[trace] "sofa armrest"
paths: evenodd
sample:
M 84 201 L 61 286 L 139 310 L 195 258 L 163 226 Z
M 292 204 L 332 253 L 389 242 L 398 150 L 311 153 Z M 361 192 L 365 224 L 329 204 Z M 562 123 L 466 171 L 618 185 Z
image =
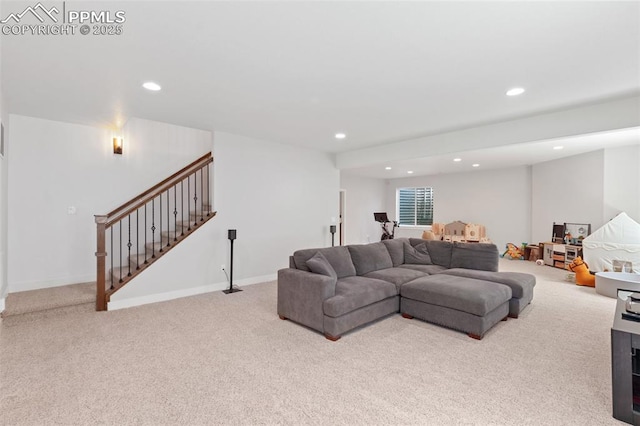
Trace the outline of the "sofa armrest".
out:
M 287 268 L 278 271 L 278 286 L 277 305 L 278 315 L 292 320 L 324 333 L 323 326 L 324 318 L 323 301 L 335 295 L 336 279 L 328 276 L 295 269 Z

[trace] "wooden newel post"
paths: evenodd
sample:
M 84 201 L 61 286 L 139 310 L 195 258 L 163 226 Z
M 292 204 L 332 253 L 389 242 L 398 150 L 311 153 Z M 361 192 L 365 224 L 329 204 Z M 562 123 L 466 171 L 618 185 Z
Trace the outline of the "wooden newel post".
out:
M 108 216 L 104 215 L 95 215 L 95 221 L 97 225 L 97 250 L 95 254 L 97 262 L 96 299 L 96 311 L 107 311 L 106 288 L 106 254 L 106 224 Z

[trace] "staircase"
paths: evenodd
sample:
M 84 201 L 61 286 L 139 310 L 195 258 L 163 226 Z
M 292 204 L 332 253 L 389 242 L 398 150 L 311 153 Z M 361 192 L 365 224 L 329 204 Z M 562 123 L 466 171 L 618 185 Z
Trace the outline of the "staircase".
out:
M 95 215 L 97 229 L 97 251 L 96 311 L 106 310 L 111 296 L 145 270 L 161 257 L 215 216 L 216 212 L 212 211 L 210 198 L 210 167 L 213 161 L 212 153 L 208 153 L 156 185 L 105 215 Z

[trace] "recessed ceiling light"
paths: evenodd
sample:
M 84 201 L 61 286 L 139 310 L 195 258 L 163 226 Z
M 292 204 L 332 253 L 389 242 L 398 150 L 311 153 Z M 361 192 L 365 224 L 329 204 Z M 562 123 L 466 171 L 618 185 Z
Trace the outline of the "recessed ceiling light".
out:
M 408 174 L 412 174 L 415 172 L 411 171 L 407 171 Z
M 559 150 L 563 149 L 563 146 L 556 146 L 552 148 L 555 150 Z
M 507 91 L 506 94 L 508 96 L 517 96 L 522 94 L 526 91 L 525 90 L 524 88 L 516 87 L 518 88 L 513 88 Z
M 473 167 L 478 167 L 481 165 L 477 163 L 476 163 L 471 166 Z
M 393 168 L 388 166 L 384 168 L 386 169 L 384 170 L 390 170 Z
M 346 134 L 344 133 L 336 133 L 335 136 L 336 139 L 344 139 L 346 138 Z
M 463 160 L 460 158 L 454 158 L 453 161 L 456 162 L 460 162 Z
M 154 82 L 144 82 L 142 86 L 146 89 L 152 91 L 159 91 L 161 90 L 161 86 L 158 84 Z

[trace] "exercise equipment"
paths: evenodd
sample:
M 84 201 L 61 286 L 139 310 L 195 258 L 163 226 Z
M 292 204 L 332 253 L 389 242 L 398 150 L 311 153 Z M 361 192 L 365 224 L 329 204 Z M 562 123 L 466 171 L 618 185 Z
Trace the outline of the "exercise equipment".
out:
M 393 239 L 395 234 L 395 230 L 398 225 L 397 221 L 391 221 L 389 220 L 386 212 L 374 212 L 374 220 L 381 224 L 382 231 L 381 240 Z M 393 223 L 392 231 L 390 233 L 387 227 L 387 223 Z

